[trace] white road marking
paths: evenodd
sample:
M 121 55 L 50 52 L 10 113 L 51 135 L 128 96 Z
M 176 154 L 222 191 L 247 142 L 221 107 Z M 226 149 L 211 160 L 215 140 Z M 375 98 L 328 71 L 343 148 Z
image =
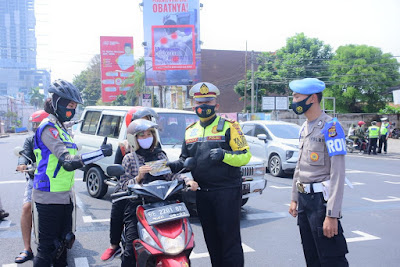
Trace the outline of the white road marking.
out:
M 361 198 L 368 201 L 377 203 L 388 202 L 395 202 L 400 201 L 400 198 L 391 196 L 388 196 L 389 199 L 378 200 L 367 198 Z
M 268 187 L 279 189 L 290 189 L 293 187 L 291 186 L 270 186 Z
M 290 207 L 291 204 L 290 203 L 288 204 L 283 204 Z
M 16 267 L 19 265 L 15 263 L 11 263 L 13 264 L 3 264 L 2 267 Z
M 381 239 L 381 238 L 359 231 L 352 231 L 352 232 L 361 236 L 362 237 L 358 237 L 348 238 L 346 239 L 347 243 L 354 242 L 359 242 L 363 241 L 376 240 Z
M 373 174 L 385 176 L 400 177 L 400 175 L 392 174 L 385 173 L 375 172 L 368 171 L 352 170 L 346 170 L 346 173 L 364 173 Z
M 385 183 L 394 184 L 400 184 L 400 182 L 384 181 Z
M 89 267 L 89 265 L 88 261 L 86 257 L 79 257 L 81 258 L 76 258 L 74 259 L 75 263 L 75 266 L 78 267 Z
M 15 184 L 26 183 L 26 182 L 25 178 L 24 180 L 14 180 L 4 181 L 0 181 L 0 184 Z M 75 181 L 82 181 L 83 178 L 75 178 Z
M 0 229 L 5 229 L 10 227 L 11 221 L 12 220 L 3 220 L 5 221 L 0 221 Z
M 104 222 L 108 222 L 110 221 L 109 217 L 108 219 L 94 219 L 90 216 L 82 216 L 84 223 L 91 223 Z
M 202 253 L 195 253 L 193 250 L 190 256 L 190 259 L 204 258 L 209 257 L 209 253 L 208 252 Z M 246 253 L 251 252 L 255 252 L 255 250 L 243 243 L 242 244 L 243 252 Z
M 287 217 L 290 215 L 286 212 L 270 212 L 268 213 L 263 213 L 253 214 L 249 214 L 245 215 L 245 218 L 248 220 L 256 220 L 265 219 L 282 218 Z
M 358 185 L 365 185 L 365 183 L 355 182 L 351 182 L 351 183 L 353 186 Z M 348 186 L 348 184 L 346 183 L 344 184 Z

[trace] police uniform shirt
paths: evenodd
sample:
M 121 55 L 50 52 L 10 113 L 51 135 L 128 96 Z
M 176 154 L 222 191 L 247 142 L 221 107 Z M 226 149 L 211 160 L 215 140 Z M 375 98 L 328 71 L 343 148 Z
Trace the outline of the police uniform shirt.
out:
M 299 148 L 299 159 L 293 177 L 292 196 L 292 200 L 298 202 L 298 193 L 296 185 L 297 181 L 307 184 L 320 182 L 330 180 L 329 198 L 327 202 L 326 216 L 340 218 L 341 216 L 341 209 L 344 190 L 345 170 L 345 159 L 344 155 L 337 155 L 330 157 L 326 146 L 324 136 L 321 131 L 326 123 L 333 119 L 325 113 L 323 111 L 320 116 L 314 121 L 310 122 L 306 121 L 301 128 Z

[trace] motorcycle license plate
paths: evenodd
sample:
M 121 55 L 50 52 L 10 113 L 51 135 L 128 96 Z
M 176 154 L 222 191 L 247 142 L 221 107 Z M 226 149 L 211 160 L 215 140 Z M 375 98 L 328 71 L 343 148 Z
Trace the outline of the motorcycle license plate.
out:
M 144 213 L 147 221 L 149 225 L 152 225 L 162 223 L 167 221 L 180 219 L 188 217 L 190 217 L 189 211 L 187 209 L 184 203 L 175 203 L 177 204 L 173 204 L 157 208 L 145 210 Z
M 250 193 L 250 184 L 246 183 L 248 184 L 242 184 L 242 195 Z

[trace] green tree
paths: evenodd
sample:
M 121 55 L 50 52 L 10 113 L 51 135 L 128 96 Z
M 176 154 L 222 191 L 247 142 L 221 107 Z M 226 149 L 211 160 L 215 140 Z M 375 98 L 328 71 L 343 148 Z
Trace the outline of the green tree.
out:
M 73 78 L 73 84 L 81 91 L 84 102 L 84 106 L 96 105 L 97 101 L 101 98 L 101 73 L 100 66 L 101 62 L 100 55 L 95 55 L 91 60 L 88 67 L 78 75 Z
M 41 107 L 43 106 L 44 102 L 45 95 L 40 92 L 40 88 L 38 87 L 34 87 L 36 88 L 32 88 L 29 94 L 30 96 L 30 104 L 36 107 L 36 108 Z
M 145 71 L 144 73 L 145 61 L 143 56 L 136 61 L 135 65 L 135 69 L 131 76 L 122 83 L 125 84 L 129 84 L 133 83 L 134 85 L 130 87 L 131 88 L 127 91 L 125 104 L 128 105 L 133 105 L 131 106 L 139 105 L 139 101 L 141 93 L 143 93 L 145 89 Z
M 254 74 L 255 85 L 255 89 L 258 88 L 257 100 L 258 104 L 258 110 L 261 110 L 261 102 L 262 96 L 272 93 L 279 94 L 289 94 L 287 87 L 291 80 L 308 77 L 315 77 L 326 81 L 329 77 L 328 62 L 332 56 L 332 48 L 316 38 L 310 38 L 304 35 L 304 33 L 299 33 L 292 37 L 288 38 L 285 46 L 275 52 L 266 52 L 258 54 L 257 58 L 255 63 L 259 66 Z M 244 95 L 245 82 L 242 80 L 233 88 L 242 98 Z M 248 100 L 249 104 L 251 84 L 251 72 L 248 70 L 246 89 Z
M 124 106 L 128 105 L 126 103 L 127 98 L 122 94 L 121 94 L 119 95 L 118 95 L 116 99 L 110 103 L 114 106 Z
M 391 99 L 391 95 L 387 93 L 387 88 L 398 84 L 399 80 L 399 69 L 400 65 L 394 57 L 388 53 L 382 53 L 381 49 L 365 45 L 346 45 L 338 48 L 333 58 L 329 63 L 331 75 L 330 81 L 324 93 L 324 96 L 334 96 L 336 99 L 336 107 L 338 112 L 367 112 L 371 113 L 376 112 L 385 107 L 385 104 Z

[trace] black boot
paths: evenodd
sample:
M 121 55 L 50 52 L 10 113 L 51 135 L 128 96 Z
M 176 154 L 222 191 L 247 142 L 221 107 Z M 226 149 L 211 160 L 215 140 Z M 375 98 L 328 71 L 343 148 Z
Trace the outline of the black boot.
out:
M 4 211 L 5 210 L 0 210 L 0 221 L 5 220 L 3 219 L 9 216 L 9 213 Z

